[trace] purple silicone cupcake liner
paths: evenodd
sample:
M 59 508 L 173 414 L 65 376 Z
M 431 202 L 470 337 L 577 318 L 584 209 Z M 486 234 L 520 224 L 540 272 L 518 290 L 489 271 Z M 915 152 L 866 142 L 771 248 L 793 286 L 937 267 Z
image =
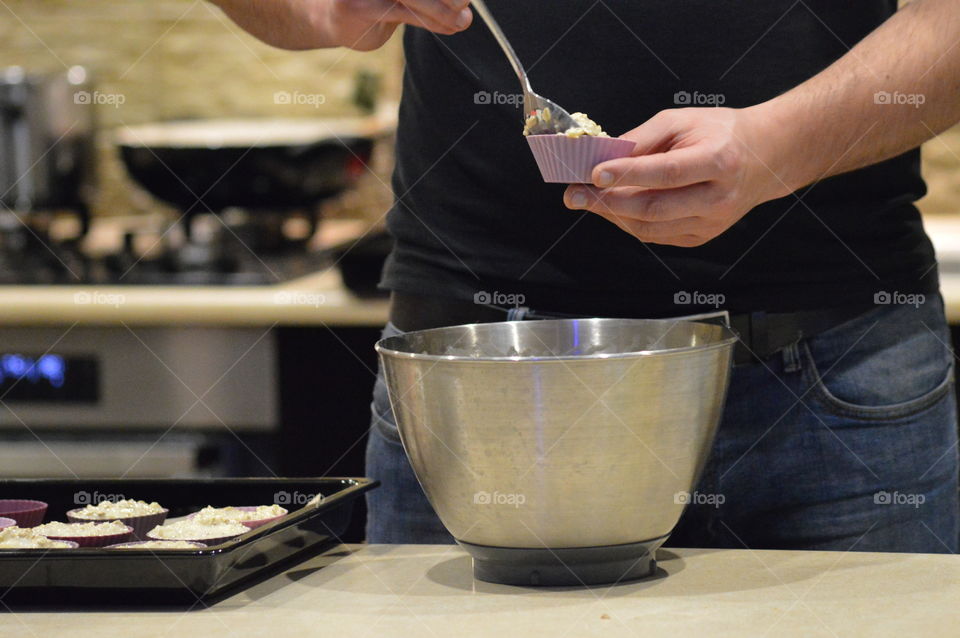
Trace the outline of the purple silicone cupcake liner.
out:
M 136 549 L 145 544 L 158 541 L 154 540 L 141 540 L 143 541 L 138 541 L 122 543 L 106 546 L 105 549 Z M 197 549 L 204 549 L 208 546 L 198 541 L 183 541 L 191 544 Z M 178 551 L 176 550 L 163 550 L 166 551 Z M 169 541 L 172 542 L 182 542 L 180 541 Z M 178 550 L 182 552 L 186 550 Z
M 158 525 L 161 525 L 165 520 L 168 514 L 169 510 L 165 509 L 159 513 L 133 517 L 128 517 L 108 520 L 118 520 L 128 526 L 133 528 L 133 537 L 137 540 L 145 540 L 148 532 Z M 101 522 L 107 519 L 93 519 L 81 518 L 76 515 L 77 510 L 69 510 L 66 515 L 69 522 Z
M 535 135 L 526 137 L 544 181 L 550 183 L 592 183 L 592 171 L 595 166 L 605 161 L 629 156 L 635 148 L 635 143 L 626 139 L 585 136 L 573 138 L 562 135 Z
M 185 540 L 189 542 L 196 542 L 201 543 L 208 547 L 215 546 L 238 538 L 241 534 L 215 538 L 193 539 L 168 539 L 155 537 L 148 534 L 146 540 Z
M 248 521 L 238 521 L 250 529 L 256 529 L 256 528 L 267 524 L 277 520 L 288 514 L 284 514 L 282 515 Z M 258 506 L 238 506 L 234 509 L 245 511 L 255 511 Z M 188 515 L 187 518 L 193 518 L 200 512 L 195 512 Z
M 17 521 L 11 518 L 4 517 L 0 517 L 0 530 L 12 526 L 17 525 Z
M 128 531 L 123 533 L 106 535 L 90 536 L 57 536 L 47 535 L 47 538 L 54 540 L 60 540 L 77 543 L 79 547 L 91 548 L 92 547 L 103 547 L 124 542 L 129 540 L 133 531 L 131 527 L 127 525 Z
M 0 517 L 12 519 L 22 528 L 29 528 L 34 527 L 42 523 L 48 507 L 47 503 L 35 500 L 19 499 L 2 499 L 0 502 Z

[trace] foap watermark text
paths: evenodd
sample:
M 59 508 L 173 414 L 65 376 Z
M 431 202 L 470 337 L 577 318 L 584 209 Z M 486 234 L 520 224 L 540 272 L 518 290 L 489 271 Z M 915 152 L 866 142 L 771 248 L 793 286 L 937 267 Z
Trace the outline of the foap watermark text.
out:
M 510 506 L 518 508 L 526 503 L 525 495 L 520 493 L 504 493 L 497 491 L 492 492 L 482 491 L 478 491 L 473 496 L 473 503 L 477 505 L 487 505 Z
M 480 305 L 515 306 L 522 306 L 525 302 L 525 295 L 518 293 L 504 293 L 497 291 L 490 292 L 486 291 L 480 291 L 474 294 L 474 303 Z
M 720 493 L 702 493 L 697 491 L 691 492 L 682 491 L 675 493 L 674 498 L 675 504 L 686 505 L 705 505 L 718 508 L 725 503 L 725 495 Z
M 924 494 L 906 493 L 902 493 L 898 491 L 889 492 L 882 489 L 874 494 L 874 503 L 877 505 L 904 505 L 917 508 L 924 504 L 926 498 Z
M 680 106 L 722 106 L 726 101 L 725 95 L 720 93 L 702 93 L 698 91 L 689 92 L 687 91 L 679 91 L 674 94 L 674 104 Z
M 679 305 L 711 306 L 717 308 L 725 304 L 725 295 L 721 293 L 706 293 L 698 291 L 688 292 L 690 291 L 678 291 L 674 296 L 674 304 Z
M 919 108 L 926 102 L 926 98 L 924 94 L 914 94 L 902 93 L 898 91 L 891 92 L 885 91 L 879 91 L 874 94 L 874 103 L 878 105 L 899 105 L 912 106 L 915 108 Z
M 924 304 L 926 299 L 924 294 L 916 293 L 904 293 L 896 291 L 891 292 L 885 291 L 878 291 L 874 296 L 874 303 L 877 305 L 910 305 L 916 307 Z

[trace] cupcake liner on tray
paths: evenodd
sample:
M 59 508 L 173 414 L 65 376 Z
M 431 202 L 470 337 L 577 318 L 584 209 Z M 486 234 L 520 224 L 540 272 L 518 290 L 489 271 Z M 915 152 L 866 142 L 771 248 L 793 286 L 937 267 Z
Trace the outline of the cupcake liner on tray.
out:
M 103 522 L 107 520 L 118 520 L 133 529 L 133 539 L 138 540 L 146 540 L 146 534 L 156 526 L 163 524 L 168 514 L 169 510 L 165 509 L 161 512 L 146 515 L 113 519 L 94 519 L 77 517 L 76 512 L 81 511 L 77 509 L 68 511 L 66 515 L 68 522 L 74 523 L 95 522 Z
M 17 521 L 13 519 L 5 517 L 0 517 L 0 530 L 9 527 L 17 525 Z
M 51 539 L 77 543 L 78 547 L 84 547 L 88 548 L 95 547 L 103 547 L 124 542 L 130 540 L 133 530 L 130 526 L 127 526 L 128 531 L 118 534 L 103 535 L 83 536 L 69 536 L 45 535 Z
M 47 503 L 41 501 L 25 499 L 0 499 L 0 517 L 12 519 L 16 522 L 17 526 L 23 528 L 29 528 L 34 527 L 42 523 L 48 507 Z
M 633 141 L 618 138 L 583 136 L 574 138 L 563 135 L 529 135 L 527 140 L 545 182 L 552 183 L 592 183 L 592 169 L 602 162 L 628 156 L 633 152 L 635 145 Z
M 255 529 L 284 517 L 290 512 L 286 514 L 248 521 L 237 521 L 250 529 Z M 243 511 L 255 511 L 259 506 L 236 506 L 235 509 Z M 199 512 L 193 512 L 187 516 L 188 519 L 192 519 L 196 517 Z

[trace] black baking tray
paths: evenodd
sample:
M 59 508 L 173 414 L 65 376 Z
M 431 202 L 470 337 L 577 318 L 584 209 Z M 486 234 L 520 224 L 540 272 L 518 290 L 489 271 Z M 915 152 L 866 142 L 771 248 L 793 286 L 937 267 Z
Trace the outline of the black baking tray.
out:
M 279 503 L 291 511 L 287 516 L 249 532 L 229 542 L 198 550 L 108 550 L 96 548 L 64 550 L 0 550 L 0 603 L 21 605 L 70 604 L 141 605 L 186 604 L 198 608 L 263 580 L 340 543 L 340 537 L 349 527 L 354 500 L 380 483 L 366 478 L 222 478 L 218 479 L 93 479 L 89 480 L 19 479 L 0 480 L 0 498 L 36 499 L 49 503 L 45 521 L 66 520 L 65 511 L 105 498 L 127 498 L 159 502 L 170 510 L 169 519 L 187 514 L 205 506 L 250 505 Z M 317 502 L 308 502 L 316 493 L 324 497 Z

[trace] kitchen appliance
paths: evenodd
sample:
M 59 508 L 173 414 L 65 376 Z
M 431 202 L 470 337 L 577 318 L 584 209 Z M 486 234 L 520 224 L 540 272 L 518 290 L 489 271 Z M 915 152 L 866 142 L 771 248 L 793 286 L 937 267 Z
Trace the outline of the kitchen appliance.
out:
M 65 71 L 45 74 L 29 73 L 21 67 L 10 67 L 0 70 L 0 203 L 2 207 L 20 213 L 58 209 L 85 210 L 93 186 L 92 157 L 95 131 L 93 107 L 94 98 L 87 72 L 83 67 L 75 66 Z
M 451 534 L 473 556 L 475 578 L 492 582 L 529 585 L 584 585 L 608 583 L 651 575 L 655 568 L 654 551 L 666 540 L 679 518 L 707 458 L 721 414 L 730 374 L 735 335 L 727 326 L 686 320 L 575 319 L 490 323 L 420 331 L 381 340 L 377 345 L 402 443 L 426 495 Z
M 276 465 L 274 440 L 280 428 L 279 364 L 276 332 L 253 328 L 109 326 L 61 327 L 0 326 L 0 431 L 4 440 L 0 454 L 0 477 L 114 477 L 118 476 L 157 477 L 235 474 L 254 475 L 268 474 Z
M 156 198 L 175 207 L 173 212 L 148 215 L 114 215 L 106 222 L 89 219 L 82 204 L 65 197 L 61 205 L 82 213 L 79 230 L 59 218 L 0 215 L 0 284 L 256 285 L 267 285 L 299 277 L 328 267 L 335 259 L 316 241 L 321 204 L 351 187 L 366 170 L 375 144 L 392 133 L 394 119 L 382 113 L 366 117 L 344 118 L 179 121 L 124 127 L 114 134 L 119 153 L 131 177 Z

